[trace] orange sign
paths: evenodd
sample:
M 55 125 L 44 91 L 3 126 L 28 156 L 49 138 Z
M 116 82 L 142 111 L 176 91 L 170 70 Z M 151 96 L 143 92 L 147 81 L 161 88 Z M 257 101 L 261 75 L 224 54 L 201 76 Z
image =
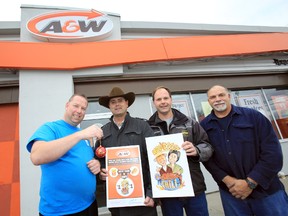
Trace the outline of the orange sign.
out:
M 28 31 L 35 37 L 40 40 L 46 41 L 59 42 L 70 42 L 89 41 L 93 41 L 102 39 L 109 36 L 111 34 L 113 27 L 113 22 L 108 18 L 106 14 L 93 10 L 89 11 L 60 11 L 40 15 L 32 18 L 28 21 L 27 26 Z
M 106 182 L 107 186 L 107 207 L 114 207 L 135 206 L 144 205 L 144 193 L 142 173 L 141 159 L 140 155 L 139 146 L 127 146 L 121 147 L 107 148 L 106 159 L 106 166 L 108 173 L 108 177 Z

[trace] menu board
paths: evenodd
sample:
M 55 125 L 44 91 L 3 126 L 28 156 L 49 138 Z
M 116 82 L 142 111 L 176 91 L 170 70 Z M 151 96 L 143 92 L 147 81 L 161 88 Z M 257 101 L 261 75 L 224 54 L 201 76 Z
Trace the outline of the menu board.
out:
M 141 161 L 139 146 L 133 146 L 127 146 L 107 148 L 106 157 L 106 168 L 108 172 L 108 177 L 106 181 L 107 205 L 108 208 L 118 207 L 139 206 L 143 206 L 145 198 L 144 195 L 143 181 Z

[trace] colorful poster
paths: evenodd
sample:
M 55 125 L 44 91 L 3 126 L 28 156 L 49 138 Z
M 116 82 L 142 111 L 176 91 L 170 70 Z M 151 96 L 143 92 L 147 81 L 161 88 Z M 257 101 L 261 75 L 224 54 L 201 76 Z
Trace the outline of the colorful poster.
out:
M 187 159 L 186 153 L 181 147 L 184 141 L 182 133 L 173 134 L 146 138 L 146 143 L 148 155 L 153 195 L 154 198 L 169 197 L 181 197 L 194 196 L 194 192 Z
M 115 147 L 106 149 L 106 168 L 108 172 L 108 177 L 106 181 L 107 195 L 107 207 L 111 208 L 115 207 L 140 206 L 144 205 L 144 199 L 145 201 L 144 193 L 142 171 L 141 160 L 139 146 L 124 146 L 122 147 Z
M 273 102 L 276 110 L 278 114 L 279 118 L 279 119 L 288 118 L 288 96 L 284 95 L 279 95 L 275 96 L 271 96 Z

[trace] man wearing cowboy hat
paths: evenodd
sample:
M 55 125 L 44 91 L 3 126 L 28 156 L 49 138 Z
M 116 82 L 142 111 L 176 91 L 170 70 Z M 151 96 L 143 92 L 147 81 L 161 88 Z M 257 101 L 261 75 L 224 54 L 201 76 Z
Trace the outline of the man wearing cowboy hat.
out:
M 135 99 L 135 94 L 131 92 L 125 94 L 122 89 L 118 87 L 114 87 L 108 96 L 99 97 L 99 104 L 110 109 L 113 114 L 110 119 L 110 122 L 103 126 L 102 128 L 104 135 L 101 141 L 101 145 L 106 148 L 120 146 L 139 145 L 140 147 L 144 187 L 146 198 L 144 202 L 144 206 L 114 208 L 109 209 L 113 216 L 157 216 L 156 206 L 152 197 L 152 190 L 151 185 L 148 159 L 145 141 L 145 137 L 149 137 L 154 136 L 154 134 L 148 123 L 140 119 L 131 117 L 128 111 L 127 112 L 128 107 L 132 105 Z M 108 175 L 107 171 L 105 168 L 105 158 L 98 158 L 101 164 L 100 179 L 105 180 Z M 100 146 L 100 142 L 96 142 L 96 147 Z

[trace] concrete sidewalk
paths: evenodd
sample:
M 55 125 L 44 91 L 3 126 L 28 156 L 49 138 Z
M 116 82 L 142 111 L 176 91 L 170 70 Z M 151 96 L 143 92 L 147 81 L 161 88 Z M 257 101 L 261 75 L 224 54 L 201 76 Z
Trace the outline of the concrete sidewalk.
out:
M 211 216 L 223 216 L 224 214 L 220 197 L 219 192 L 215 192 L 213 193 L 207 193 L 207 198 L 209 214 Z M 99 216 L 109 216 L 111 215 L 107 209 L 102 208 L 100 212 L 99 210 Z M 285 177 L 280 180 L 283 182 L 287 193 L 288 193 L 288 176 Z M 162 216 L 162 213 L 160 207 L 158 207 L 158 216 Z
M 207 199 L 209 211 L 209 215 L 212 216 L 220 216 L 224 215 L 224 214 L 220 197 L 219 192 L 217 192 L 213 193 L 207 194 Z M 288 176 L 281 178 L 281 180 L 285 187 L 287 194 L 288 192 Z

